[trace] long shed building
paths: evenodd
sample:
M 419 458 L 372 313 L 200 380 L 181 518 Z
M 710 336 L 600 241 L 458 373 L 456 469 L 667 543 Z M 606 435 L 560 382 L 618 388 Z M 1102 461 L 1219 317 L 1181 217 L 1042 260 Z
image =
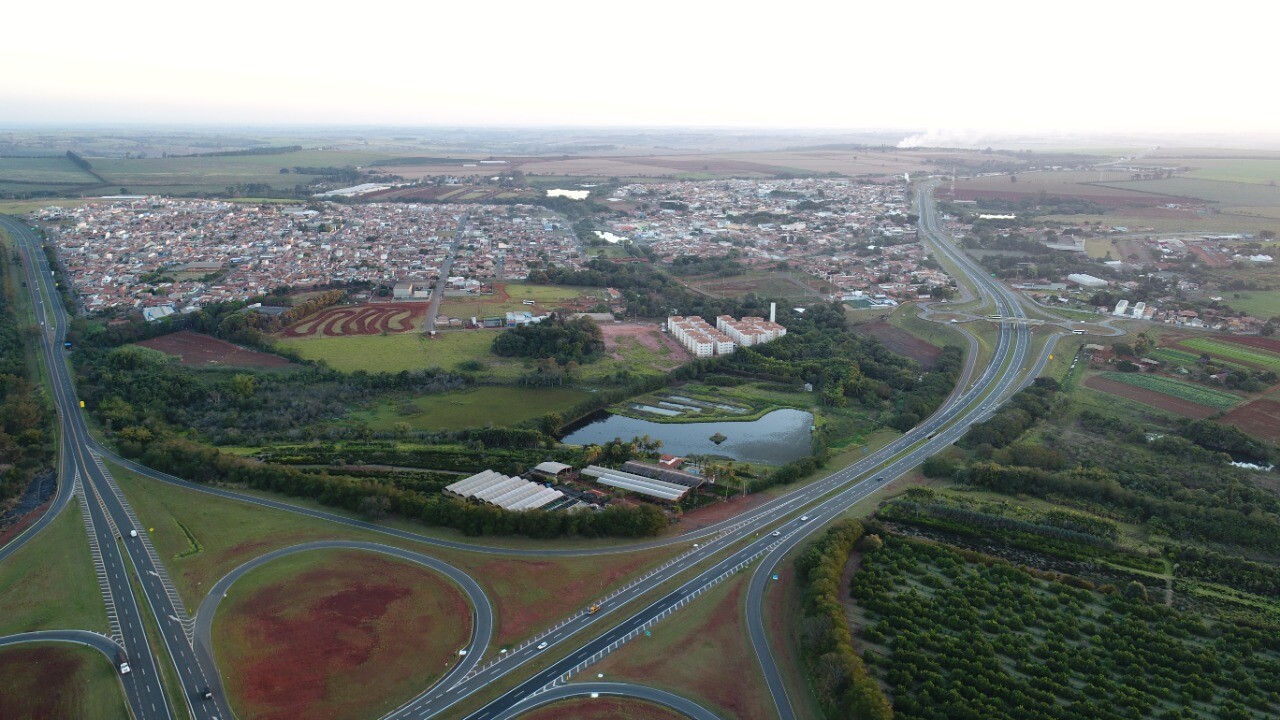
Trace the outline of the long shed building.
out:
M 564 498 L 564 492 L 517 477 L 508 477 L 491 470 L 487 470 L 447 486 L 444 492 L 467 499 L 472 499 L 491 504 L 507 510 L 518 511 L 540 508 Z
M 669 502 L 676 502 L 683 498 L 690 488 L 686 486 L 667 482 L 627 472 L 590 465 L 581 471 L 580 475 L 596 477 L 599 484 L 626 490 Z

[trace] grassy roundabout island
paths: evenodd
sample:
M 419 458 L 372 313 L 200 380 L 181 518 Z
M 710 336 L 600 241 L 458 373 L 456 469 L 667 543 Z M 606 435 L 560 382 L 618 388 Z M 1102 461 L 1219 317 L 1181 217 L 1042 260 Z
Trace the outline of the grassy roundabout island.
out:
M 249 572 L 230 589 L 214 620 L 214 649 L 231 704 L 239 715 L 267 720 L 304 717 L 365 718 L 391 710 L 425 688 L 451 666 L 471 635 L 471 611 L 462 592 L 441 576 L 422 567 L 367 552 L 346 550 L 321 550 L 282 558 Z

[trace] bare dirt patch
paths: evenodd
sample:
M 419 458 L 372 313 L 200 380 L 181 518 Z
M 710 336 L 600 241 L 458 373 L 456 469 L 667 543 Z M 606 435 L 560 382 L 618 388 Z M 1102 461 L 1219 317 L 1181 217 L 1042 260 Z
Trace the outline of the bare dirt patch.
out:
M 642 347 L 656 354 L 663 355 L 666 360 L 658 369 L 670 370 L 686 362 L 691 356 L 674 338 L 658 329 L 653 323 L 601 323 L 599 326 L 602 332 L 606 352 L 617 360 L 623 360 L 622 353 L 629 342 L 619 342 L 624 338 L 631 338 Z M 663 352 L 664 347 L 668 352 Z
M 1250 435 L 1275 443 L 1280 442 L 1280 402 L 1267 399 L 1259 399 L 1235 408 L 1223 416 L 1219 422 L 1233 426 Z
M 716 523 L 735 517 L 760 505 L 770 499 L 766 494 L 756 493 L 743 498 L 737 498 L 704 506 L 682 515 L 677 529 L 681 534 L 691 532 Z
M 463 594 L 440 576 L 412 565 L 363 552 L 337 551 L 305 559 L 300 572 L 287 571 L 239 594 L 232 590 L 230 605 L 220 610 L 215 640 L 233 703 L 244 716 L 277 720 L 307 717 L 366 718 L 371 707 L 400 702 L 441 674 L 471 634 L 471 613 Z
M 1094 376 L 1086 380 L 1084 384 L 1090 388 L 1131 400 L 1190 418 L 1201 419 L 1217 413 L 1217 409 L 1172 396 L 1100 377 Z
M 205 367 L 213 365 L 257 367 L 282 367 L 290 364 L 289 360 L 280 356 L 247 349 L 213 337 L 193 332 L 184 331 L 139 342 L 138 345 L 179 357 L 183 365 L 195 367 Z
M 553 703 L 529 713 L 519 716 L 519 720 L 564 720 L 568 718 L 575 720 L 684 720 L 685 715 L 661 706 L 637 700 L 620 698 L 582 698 Z
M 402 333 L 420 330 L 429 308 L 427 303 L 405 303 L 401 302 L 331 307 L 283 330 L 280 335 L 287 338 L 314 337 L 338 337 L 356 335 L 375 335 L 383 333 Z
M 909 332 L 883 322 L 875 322 L 855 326 L 853 329 L 856 333 L 875 338 L 894 353 L 913 359 L 926 369 L 932 369 L 943 349 L 916 337 Z

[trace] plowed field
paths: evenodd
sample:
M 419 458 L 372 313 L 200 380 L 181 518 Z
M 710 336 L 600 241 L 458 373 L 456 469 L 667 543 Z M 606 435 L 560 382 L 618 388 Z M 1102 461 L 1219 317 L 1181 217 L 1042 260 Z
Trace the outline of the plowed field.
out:
M 355 306 L 331 307 L 285 329 L 280 335 L 287 338 L 314 337 L 336 337 L 356 335 L 377 335 L 383 332 L 398 333 L 421 330 L 428 308 L 428 303 L 384 303 Z
M 1087 387 L 1124 398 L 1134 400 L 1138 402 L 1186 417 L 1201 419 L 1218 411 L 1214 408 L 1161 393 L 1114 381 L 1095 375 L 1084 382 Z
M 137 343 L 138 345 L 179 357 L 183 365 L 198 367 L 213 365 L 236 366 L 278 367 L 290 365 L 288 360 L 279 356 L 247 349 L 219 339 L 193 332 L 182 331 Z

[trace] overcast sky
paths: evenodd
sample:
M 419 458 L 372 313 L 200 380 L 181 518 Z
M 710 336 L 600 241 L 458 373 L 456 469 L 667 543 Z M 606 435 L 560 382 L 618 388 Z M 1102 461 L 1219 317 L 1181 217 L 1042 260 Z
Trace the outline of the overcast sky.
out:
M 1274 23 L 1261 16 L 1266 3 L 1085 1 L 1067 3 L 970 1 L 908 3 L 840 0 L 826 2 L 558 1 L 274 2 L 53 2 L 19 2 L 5 9 L 6 29 L 0 47 L 0 124 L 121 122 L 271 124 L 731 126 L 840 129 L 903 128 L 957 134 L 1005 131 L 1274 133 L 1280 126 Z

